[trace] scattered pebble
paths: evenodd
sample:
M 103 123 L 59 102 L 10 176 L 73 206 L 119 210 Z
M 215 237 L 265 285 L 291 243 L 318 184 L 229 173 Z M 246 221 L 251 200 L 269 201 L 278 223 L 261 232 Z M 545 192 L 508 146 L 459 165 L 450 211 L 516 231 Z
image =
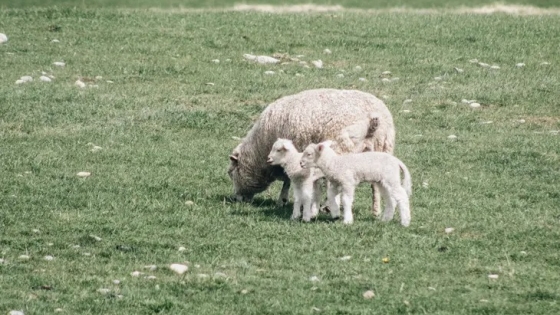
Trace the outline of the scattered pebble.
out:
M 178 248 L 178 251 L 181 252 L 186 251 L 186 248 L 182 246 Z
M 78 245 L 73 245 L 72 248 L 74 249 L 78 249 L 82 246 Z
M 101 80 L 104 78 L 102 76 L 98 75 L 94 78 L 97 80 Z
M 203 279 L 207 278 L 210 276 L 207 274 L 197 274 L 197 277 Z
M 317 68 L 323 68 L 323 64 L 322 60 L 315 60 L 310 62 Z
M 312 307 L 312 310 L 318 312 L 319 312 L 321 311 L 322 310 L 316 307 Z
M 157 277 L 152 275 L 148 276 L 145 278 L 149 280 L 153 280 L 157 279 Z
M 99 293 L 104 294 L 108 294 L 110 291 L 110 289 L 105 288 L 101 288 L 96 291 Z
M 97 241 L 101 241 L 103 239 L 95 235 L 91 234 L 88 236 L 90 237 Z
M 132 277 L 139 277 L 141 274 L 141 272 L 137 271 L 133 271 L 131 274 Z
M 490 301 L 486 299 L 482 299 L 478 301 L 485 303 L 489 302 Z
M 496 65 L 493 65 L 489 68 L 495 70 L 501 69 L 500 68 L 500 67 Z
M 19 84 L 17 85 L 21 84 L 26 83 L 26 82 L 20 79 L 19 79 L 17 80 L 16 80 L 15 84 Z
M 194 267 L 198 269 L 199 267 L 200 269 L 200 265 L 199 264 L 195 264 Z
M 63 62 L 54 62 L 53 65 L 61 67 L 64 67 L 65 65 L 65 63 Z
M 338 258 L 342 261 L 347 261 L 351 259 L 351 256 L 345 256 Z
M 362 69 L 362 67 L 358 65 L 357 66 L 356 65 L 354 69 L 357 71 L 361 71 Z
M 405 113 L 410 113 L 411 111 L 412 110 L 405 109 L 400 112 Z
M 405 99 L 403 102 L 403 104 L 407 104 L 412 102 L 414 100 L 410 99 Z
M 520 254 L 525 256 L 526 254 L 527 256 L 527 252 L 525 251 L 520 251 Z
M 478 65 L 485 68 L 489 67 L 490 65 L 486 63 L 480 62 L 479 61 Z
M 55 244 L 50 242 L 46 244 L 48 245 L 46 246 L 52 246 Z
M 385 258 L 382 258 L 382 262 L 385 263 L 389 263 L 390 261 L 391 260 L 387 257 L 383 257 Z
M 5 34 L 1 33 L 0 34 L 0 44 L 4 43 L 8 41 L 8 37 Z
M 28 82 L 32 82 L 33 80 L 34 79 L 30 76 L 23 76 L 19 79 L 24 83 Z
M 385 76 L 390 75 L 391 75 L 391 71 L 383 71 L 381 74 Z
M 150 271 L 154 271 L 157 270 L 157 266 L 155 265 L 146 265 L 148 266 L 144 266 L 144 268 L 150 270 Z
M 296 73 L 295 76 L 298 77 L 304 77 L 304 75 L 300 73 Z
M 185 203 L 185 205 L 190 206 L 194 205 L 194 202 L 191 200 L 187 200 Z
M 375 297 L 375 293 L 371 290 L 367 290 L 369 291 L 366 291 L 362 294 L 364 299 L 371 299 Z
M 312 276 L 308 279 L 312 282 L 318 282 L 321 280 L 316 276 Z
M 517 62 L 516 67 L 520 68 L 525 66 L 525 63 L 518 63 Z
M 392 81 L 388 78 L 382 78 L 382 80 L 380 81 L 385 82 L 390 82 Z
M 436 288 L 432 287 L 428 287 L 429 290 L 436 291 Z
M 12 310 L 7 314 L 10 315 L 24 315 L 24 312 L 22 311 L 16 310 Z
M 54 257 L 50 255 L 48 255 L 44 257 L 44 260 L 49 261 L 55 260 L 54 259 Z
M 106 83 L 111 83 L 109 84 L 115 83 L 113 81 L 109 80 L 107 80 Z
M 434 77 L 434 80 L 439 81 L 443 80 L 443 78 L 439 76 L 438 77 Z
M 231 62 L 233 60 L 229 59 L 226 59 L 225 62 Z
M 53 311 L 55 312 L 63 312 L 63 309 L 62 308 L 58 308 Z
M 188 267 L 186 265 L 178 264 L 171 264 L 169 267 L 171 270 L 180 275 L 184 273 L 188 270 Z
M 365 78 L 361 77 L 360 76 L 359 81 L 365 82 L 368 80 Z
M 324 49 L 323 53 L 328 54 L 332 54 L 332 51 L 331 50 L 327 48 L 328 49 Z
M 85 88 L 86 86 L 86 84 L 80 80 L 76 80 L 74 84 L 78 87 L 81 88 Z
M 247 294 L 250 292 L 246 289 L 244 289 L 239 292 L 242 294 Z
M 210 86 L 214 86 L 215 84 L 212 82 L 207 82 L 206 85 Z
M 95 145 L 93 145 L 90 151 L 92 152 L 96 152 L 101 150 L 102 148 L 102 147 Z
M 548 62 L 543 62 L 539 65 L 550 65 L 550 63 Z
M 445 228 L 445 233 L 449 234 L 453 232 L 455 229 L 451 227 L 447 228 Z
M 91 253 L 87 252 L 84 252 L 83 255 L 86 256 L 91 256 Z
M 494 122 L 492 121 L 483 121 L 479 124 L 491 124 Z
M 1 258 L 0 258 L 0 264 L 3 264 L 7 262 L 3 259 Z
M 471 63 L 478 63 L 478 59 L 472 59 L 468 61 Z
M 212 62 L 217 64 L 221 62 L 220 61 L 219 59 L 213 59 Z
M 482 105 L 481 104 L 474 102 L 472 103 L 471 103 L 468 105 L 472 108 L 478 108 Z
M 46 82 L 51 82 L 52 80 L 52 79 L 46 76 L 41 76 L 40 79 L 41 81 Z
M 344 78 L 344 74 L 340 73 L 335 76 L 339 78 Z
M 113 280 L 113 282 L 112 280 L 113 284 L 118 285 L 122 282 L 119 280 Z
M 489 274 L 488 277 L 489 279 L 493 279 L 494 280 L 498 279 L 499 276 L 496 274 Z
M 463 69 L 455 67 L 454 70 L 458 73 L 462 73 L 465 71 Z
M 18 258 L 18 259 L 23 260 L 29 260 L 30 258 L 30 256 L 28 255 L 20 255 Z
M 32 229 L 32 232 L 37 234 L 41 232 L 40 231 L 39 229 Z
M 53 43 L 58 43 L 61 42 L 57 39 L 54 39 L 50 42 Z
M 266 56 L 257 56 L 249 54 L 244 54 L 243 57 L 248 60 L 255 61 L 258 63 L 263 64 L 275 64 L 280 62 L 280 60 L 272 57 Z

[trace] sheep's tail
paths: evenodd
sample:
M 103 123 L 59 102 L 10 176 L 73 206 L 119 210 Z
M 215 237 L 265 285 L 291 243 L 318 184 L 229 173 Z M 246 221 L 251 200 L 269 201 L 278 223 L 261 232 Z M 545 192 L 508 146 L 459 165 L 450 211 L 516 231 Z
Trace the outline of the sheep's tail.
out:
M 402 186 L 405 190 L 408 196 L 411 196 L 412 194 L 412 183 L 411 176 L 408 169 L 404 163 L 402 161 L 398 160 L 400 169 L 402 170 L 404 174 L 404 178 L 402 184 Z

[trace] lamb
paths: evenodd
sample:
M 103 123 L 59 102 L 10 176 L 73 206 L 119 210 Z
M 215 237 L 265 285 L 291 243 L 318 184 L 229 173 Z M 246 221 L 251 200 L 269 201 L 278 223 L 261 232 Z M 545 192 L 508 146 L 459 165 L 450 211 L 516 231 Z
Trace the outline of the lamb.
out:
M 383 102 L 371 94 L 354 90 L 316 89 L 301 92 L 297 94 L 283 97 L 272 103 L 263 111 L 248 133 L 230 155 L 230 164 L 227 172 L 233 182 L 235 199 L 239 201 L 250 201 L 255 194 L 265 191 L 271 183 L 277 180 L 285 181 L 277 204 L 282 205 L 287 204 L 290 181 L 280 166 L 269 165 L 265 162 L 273 144 L 278 138 L 291 139 L 298 152 L 311 143 L 316 143 L 329 139 L 334 139 L 333 147 L 338 153 L 359 152 L 371 150 L 393 153 L 395 139 L 395 132 L 391 113 Z M 374 214 L 379 213 L 380 207 L 380 200 L 377 188 L 374 194 L 373 208 Z
M 320 179 L 324 177 L 322 172 L 317 168 L 303 169 L 300 165 L 300 161 L 303 154 L 297 151 L 291 140 L 279 138 L 274 144 L 268 156 L 267 162 L 271 165 L 280 165 L 293 184 L 294 188 L 294 205 L 291 219 L 295 220 L 302 216 L 301 209 L 303 205 L 303 221 L 308 222 L 314 217 L 316 217 L 319 211 L 321 194 L 321 183 Z
M 410 173 L 404 163 L 396 157 L 384 152 L 368 152 L 339 155 L 330 147 L 332 141 L 327 141 L 317 144 L 310 144 L 304 151 L 300 163 L 303 168 L 319 167 L 330 183 L 327 194 L 330 211 L 333 217 L 340 216 L 339 204 L 335 197 L 340 192 L 344 214 L 343 222 L 348 225 L 353 223 L 352 205 L 354 198 L 354 192 L 357 185 L 362 182 L 376 182 L 380 183 L 381 192 L 387 204 L 381 221 L 390 221 L 394 217 L 395 203 L 399 206 L 402 226 L 410 226 L 411 218 L 409 204 L 409 197 L 412 193 L 412 185 Z M 401 186 L 400 169 L 404 174 L 404 179 Z

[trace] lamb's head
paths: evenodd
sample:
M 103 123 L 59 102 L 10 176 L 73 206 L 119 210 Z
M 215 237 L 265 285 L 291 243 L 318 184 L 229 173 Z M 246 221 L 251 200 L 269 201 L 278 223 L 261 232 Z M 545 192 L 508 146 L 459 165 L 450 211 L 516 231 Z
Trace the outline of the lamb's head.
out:
M 234 194 L 233 198 L 237 201 L 245 201 L 249 202 L 253 200 L 254 195 L 263 191 L 269 186 L 270 182 L 266 181 L 266 177 L 261 174 L 255 174 L 254 166 L 251 166 L 247 157 L 242 154 L 241 149 L 242 144 L 239 144 L 232 152 L 229 157 L 230 161 L 230 164 L 227 172 L 233 183 L 234 189 Z
M 296 153 L 297 151 L 291 140 L 279 138 L 273 145 L 271 150 L 268 156 L 267 163 L 271 165 L 279 165 L 288 163 L 289 155 L 292 153 Z
M 331 146 L 334 141 L 329 140 L 316 144 L 310 144 L 305 148 L 300 164 L 301 168 L 306 168 L 317 167 L 317 161 L 325 150 L 332 150 Z

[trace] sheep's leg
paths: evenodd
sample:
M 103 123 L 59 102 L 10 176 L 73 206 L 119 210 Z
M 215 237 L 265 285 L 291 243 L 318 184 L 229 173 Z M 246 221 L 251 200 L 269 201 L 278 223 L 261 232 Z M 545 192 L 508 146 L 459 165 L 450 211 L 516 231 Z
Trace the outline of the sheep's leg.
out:
M 331 182 L 328 186 L 327 195 L 327 202 L 332 218 L 336 219 L 336 218 L 340 217 L 340 212 L 339 203 L 340 198 L 337 184 Z
M 396 203 L 391 194 L 388 188 L 383 185 L 379 185 L 381 192 L 385 200 L 385 207 L 382 219 L 383 222 L 387 222 L 392 220 L 394 216 L 394 211 Z
M 372 193 L 372 211 L 374 216 L 377 217 L 380 215 L 381 205 L 381 197 L 379 184 L 375 183 L 371 183 Z
M 410 226 L 411 216 L 410 209 L 409 200 L 408 196 L 404 188 L 400 186 L 398 186 L 394 191 L 394 198 L 396 201 L 398 205 L 400 213 L 401 219 L 401 224 L 406 227 Z
M 353 222 L 352 206 L 354 198 L 354 189 L 356 188 L 349 186 L 345 186 L 347 187 L 343 187 L 341 200 L 344 212 L 344 216 L 343 223 L 346 224 L 352 224 Z
M 320 201 L 322 193 L 321 180 L 316 180 L 313 184 L 313 201 L 311 207 L 311 211 L 312 217 L 316 217 L 318 215 L 320 206 Z
M 288 204 L 289 198 L 290 179 L 285 179 L 283 183 L 282 190 L 281 190 L 279 198 L 277 202 L 277 206 L 282 207 Z
M 302 214 L 301 215 L 301 210 L 302 202 L 301 204 L 302 199 L 301 192 L 299 189 L 299 187 L 295 187 L 294 190 L 294 199 L 293 212 L 291 218 L 292 220 L 296 220 L 300 218 Z

